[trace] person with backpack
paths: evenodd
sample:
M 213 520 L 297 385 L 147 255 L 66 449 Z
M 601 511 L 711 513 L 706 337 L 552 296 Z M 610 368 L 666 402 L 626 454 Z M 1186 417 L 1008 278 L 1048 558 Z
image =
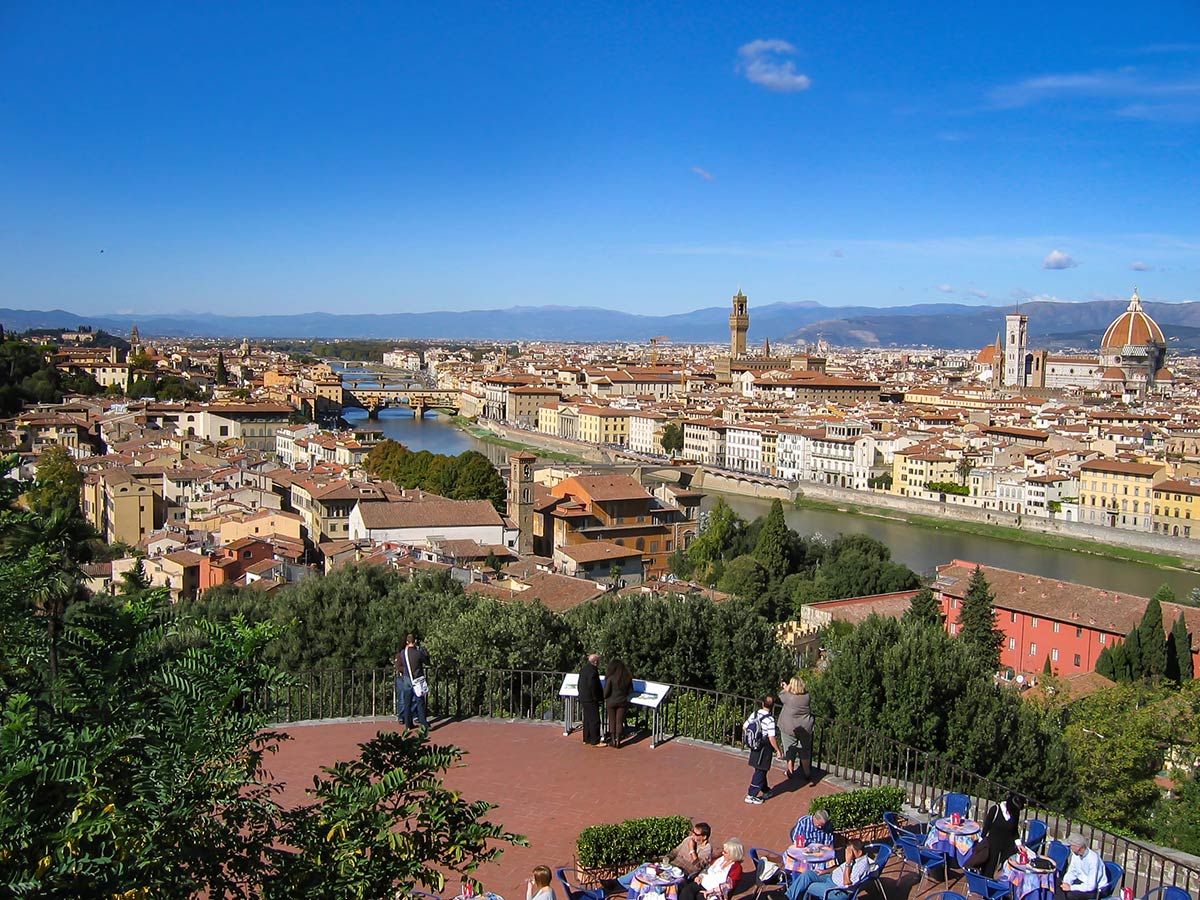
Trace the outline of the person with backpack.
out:
M 777 727 L 773 712 L 776 701 L 775 695 L 767 694 L 762 698 L 759 709 L 749 717 L 743 725 L 743 737 L 746 747 L 750 750 L 749 765 L 755 770 L 744 801 L 749 804 L 762 804 L 771 794 L 766 775 L 770 769 L 775 756 L 784 757 L 777 736 Z

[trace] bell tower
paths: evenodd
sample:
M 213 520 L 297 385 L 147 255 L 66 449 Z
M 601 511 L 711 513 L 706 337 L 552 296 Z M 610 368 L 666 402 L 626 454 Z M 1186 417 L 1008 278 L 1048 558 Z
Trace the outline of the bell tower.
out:
M 739 287 L 737 294 L 732 298 L 732 312 L 729 319 L 731 336 L 731 357 L 735 359 L 745 357 L 747 348 L 747 334 L 749 326 L 749 318 L 747 310 L 747 298 Z
M 519 531 L 517 549 L 519 555 L 524 556 L 532 554 L 534 549 L 533 518 L 533 467 L 537 459 L 535 455 L 525 452 L 518 452 L 510 455 L 510 468 L 508 484 L 507 513 L 509 518 L 515 522 Z

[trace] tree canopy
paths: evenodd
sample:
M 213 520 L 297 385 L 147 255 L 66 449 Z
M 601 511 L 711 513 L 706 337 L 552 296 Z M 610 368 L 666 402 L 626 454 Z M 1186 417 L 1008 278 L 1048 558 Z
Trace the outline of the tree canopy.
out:
M 506 489 L 503 479 L 485 456 L 477 451 L 467 451 L 456 456 L 436 454 L 427 451 L 413 452 L 402 444 L 391 440 L 384 440 L 374 447 L 365 460 L 365 466 L 369 472 L 377 477 L 388 480 L 403 488 L 417 488 L 456 500 L 489 500 L 500 513 L 506 511 Z

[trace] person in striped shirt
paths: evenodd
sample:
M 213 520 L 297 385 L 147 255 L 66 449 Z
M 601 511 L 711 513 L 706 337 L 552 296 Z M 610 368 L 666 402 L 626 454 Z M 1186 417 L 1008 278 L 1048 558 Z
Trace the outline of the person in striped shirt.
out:
M 834 844 L 834 835 L 829 826 L 830 817 L 826 809 L 815 810 L 811 815 L 802 816 L 796 823 L 791 832 L 791 840 L 794 844 L 802 835 L 807 843 Z

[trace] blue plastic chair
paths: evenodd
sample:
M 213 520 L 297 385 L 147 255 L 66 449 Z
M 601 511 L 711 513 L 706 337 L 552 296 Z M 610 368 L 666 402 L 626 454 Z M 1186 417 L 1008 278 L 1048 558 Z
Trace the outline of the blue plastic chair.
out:
M 911 862 L 921 874 L 921 879 L 918 893 L 924 890 L 925 881 L 932 871 L 940 868 L 942 872 L 941 882 L 947 880 L 949 868 L 947 854 L 927 848 L 922 845 L 918 836 L 905 834 L 900 836 L 898 843 L 904 854 L 904 863 L 901 868 L 901 876 L 907 863 Z
M 855 900 L 863 890 L 873 882 L 878 886 L 879 871 L 873 866 L 863 878 L 845 887 L 831 887 L 826 883 L 819 882 L 811 885 L 806 892 L 805 897 L 812 897 L 817 900 L 823 897 L 826 900 Z M 882 893 L 882 887 L 879 888 Z
M 1148 891 L 1140 900 L 1192 900 L 1190 893 L 1184 889 L 1176 886 L 1161 886 Z
M 1039 852 L 1048 832 L 1048 823 L 1043 820 L 1037 819 L 1026 820 L 1026 833 L 1022 843 L 1030 850 L 1035 853 Z
M 943 816 L 950 816 L 956 812 L 965 818 L 969 818 L 971 803 L 970 797 L 966 794 L 949 792 L 942 795 L 934 801 L 934 808 L 940 806 Z
M 782 853 L 766 848 L 754 847 L 749 850 L 748 854 L 754 865 L 755 885 L 754 897 L 757 899 L 763 892 L 788 887 L 788 873 L 785 868 Z M 764 879 L 762 875 L 763 864 L 769 858 L 779 869 L 768 878 Z
M 884 869 L 890 860 L 893 851 L 893 847 L 886 843 L 880 842 L 866 845 L 865 849 L 872 858 L 874 867 L 880 872 Z M 872 849 L 875 852 L 871 854 Z
M 967 900 L 967 897 L 957 892 L 946 890 L 930 894 L 923 900 Z
M 442 898 L 435 894 L 418 890 L 411 890 L 409 893 L 412 898 L 423 898 L 423 900 L 442 900 Z
M 915 835 L 919 837 L 924 835 L 924 826 L 917 824 L 905 826 L 900 823 L 898 814 L 894 812 L 883 812 L 883 820 L 888 829 L 890 836 L 890 842 L 894 848 L 897 840 L 900 835 L 904 834 Z
M 965 873 L 968 886 L 968 895 L 975 894 L 987 900 L 1013 900 L 1013 886 L 1009 881 L 996 880 L 989 878 L 981 873 L 967 869 Z
M 1119 863 L 1105 861 L 1104 865 L 1107 881 L 1097 892 L 1097 900 L 1108 900 L 1117 896 L 1124 874 L 1124 869 Z
M 585 889 L 578 885 L 578 870 L 564 868 L 555 869 L 555 874 L 558 880 L 562 885 L 567 896 L 568 900 L 604 900 L 605 894 L 603 888 L 593 889 Z M 568 880 L 568 871 L 573 876 L 573 880 Z
M 1061 876 L 1065 871 L 1070 854 L 1070 848 L 1065 844 L 1057 840 L 1052 840 L 1047 847 L 1046 851 L 1046 855 L 1054 861 L 1056 865 L 1057 873 Z
M 1027 893 L 1020 900 L 1055 900 L 1055 895 L 1054 891 L 1043 887 Z

